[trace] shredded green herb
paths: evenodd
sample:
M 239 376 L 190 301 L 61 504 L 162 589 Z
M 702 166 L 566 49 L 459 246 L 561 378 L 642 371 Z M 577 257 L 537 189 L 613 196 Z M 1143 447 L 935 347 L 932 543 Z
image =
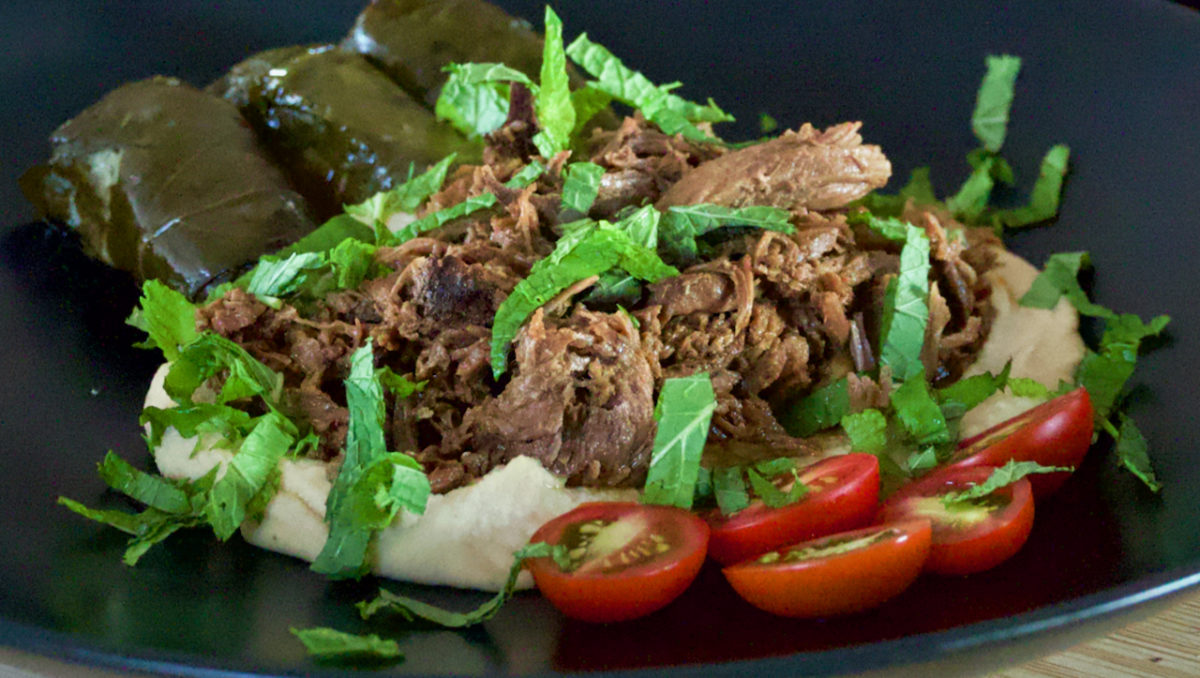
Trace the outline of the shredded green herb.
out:
M 708 436 L 709 424 L 716 405 L 715 396 L 708 373 L 699 373 L 688 377 L 668 379 L 664 382 L 655 410 L 657 425 L 650 466 L 641 501 L 651 504 L 671 505 L 687 509 L 692 507 L 701 453 Z

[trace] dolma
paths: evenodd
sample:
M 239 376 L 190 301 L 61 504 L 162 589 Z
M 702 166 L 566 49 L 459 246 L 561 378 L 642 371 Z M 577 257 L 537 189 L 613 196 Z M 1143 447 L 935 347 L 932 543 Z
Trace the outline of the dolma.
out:
M 260 87 L 263 80 L 271 69 L 278 67 L 295 57 L 304 54 L 311 48 L 321 46 L 305 45 L 294 45 L 267 50 L 256 54 L 235 65 L 224 75 L 206 87 L 205 91 L 228 100 L 244 112 L 249 107 L 251 92 Z
M 500 62 L 525 73 L 536 81 L 541 67 L 543 41 L 526 21 L 515 18 L 494 5 L 480 0 L 375 0 L 360 14 L 342 47 L 367 55 L 405 89 L 432 109 L 447 75 L 441 69 L 449 63 L 479 62 Z
M 456 151 L 460 162 L 479 161 L 481 146 L 468 141 L 454 129 L 435 120 L 433 115 L 360 55 L 331 47 L 311 49 L 269 70 L 258 88 L 251 90 L 248 115 L 298 187 L 323 218 L 341 211 L 343 205 L 360 202 L 405 180 L 411 171 L 420 171 Z
M 261 255 L 291 243 L 315 227 L 305 202 L 271 160 L 236 108 L 228 102 L 170 78 L 158 77 L 123 85 L 56 130 L 51 137 L 52 155 L 48 164 L 30 170 L 21 179 L 22 190 L 43 215 L 77 229 L 87 253 L 142 280 L 159 279 L 195 298 L 211 285 L 233 278 Z

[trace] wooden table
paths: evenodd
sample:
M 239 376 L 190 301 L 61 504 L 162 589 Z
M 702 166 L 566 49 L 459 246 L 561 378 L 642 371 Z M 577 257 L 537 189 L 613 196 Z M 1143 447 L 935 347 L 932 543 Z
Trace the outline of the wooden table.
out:
M 1148 620 L 1134 624 L 1108 636 L 1028 664 L 994 674 L 989 678 L 1200 678 L 1200 592 L 1165 612 Z M 55 661 L 0 647 L 0 678 L 129 678 L 109 671 L 62 664 Z
M 1131 625 L 1110 635 L 1020 667 L 993 674 L 993 678 L 1200 678 L 1200 594 L 1193 594 L 1181 603 L 1151 619 Z

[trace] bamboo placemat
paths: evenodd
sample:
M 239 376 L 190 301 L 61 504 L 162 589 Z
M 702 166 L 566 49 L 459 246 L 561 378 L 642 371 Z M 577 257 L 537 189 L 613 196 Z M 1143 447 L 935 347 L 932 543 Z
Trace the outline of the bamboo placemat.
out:
M 1106 637 L 1092 641 L 1021 667 L 994 674 L 993 678 L 1200 678 L 1200 594 L 1194 594 L 1181 603 L 1154 617 L 1131 625 Z

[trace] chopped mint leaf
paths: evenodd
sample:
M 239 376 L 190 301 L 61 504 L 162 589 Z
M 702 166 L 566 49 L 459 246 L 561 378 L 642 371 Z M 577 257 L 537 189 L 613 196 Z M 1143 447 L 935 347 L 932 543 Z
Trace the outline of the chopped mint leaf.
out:
M 806 437 L 837 425 L 849 411 L 850 404 L 847 378 L 843 378 L 810 392 L 807 396 L 791 405 L 781 422 L 792 436 Z
M 221 438 L 235 445 L 249 431 L 252 417 L 245 411 L 226 405 L 210 403 L 191 403 L 169 408 L 146 407 L 139 417 L 139 425 L 150 425 L 150 431 L 147 437 L 148 446 L 152 448 L 159 446 L 163 434 L 168 427 L 174 428 L 185 438 L 193 437 L 202 432 L 211 432 L 219 434 Z
M 857 413 L 850 413 L 843 416 L 840 423 L 850 441 L 852 451 L 868 453 L 878 456 L 884 452 L 887 447 L 888 441 L 887 434 L 888 424 L 885 416 L 880 410 L 869 408 Z
M 943 412 L 931 394 L 922 369 L 890 393 L 890 399 L 897 418 L 903 427 L 918 445 L 925 445 L 950 442 L 951 438 Z
M 190 512 L 191 504 L 187 493 L 177 485 L 162 477 L 149 474 L 137 469 L 110 450 L 99 465 L 99 474 L 109 487 L 141 503 L 165 513 L 181 514 Z
M 345 381 L 349 421 L 344 460 L 327 499 L 326 520 L 330 526 L 328 539 L 312 566 L 313 570 L 335 578 L 359 577 L 369 569 L 367 561 L 368 549 L 374 534 L 388 525 L 401 508 L 420 513 L 429 494 L 428 479 L 415 461 L 405 455 L 386 451 L 383 428 L 385 417 L 382 387 L 375 371 L 372 343 L 368 342 L 352 354 L 350 375 Z
M 372 275 L 375 264 L 375 254 L 377 247 L 372 244 L 353 239 L 347 239 L 331 250 L 328 256 L 329 263 L 335 274 L 337 289 L 352 289 L 356 288 Z
M 262 417 L 226 466 L 224 475 L 213 485 L 207 509 L 208 520 L 217 536 L 223 541 L 228 539 L 240 526 L 248 514 L 247 507 L 263 489 L 294 441 L 288 429 L 294 428 L 282 415 L 272 412 Z
M 589 84 L 576 90 L 571 93 L 571 99 L 575 112 L 575 125 L 571 133 L 572 147 L 580 156 L 585 155 L 586 147 L 590 133 L 594 126 L 589 126 L 590 122 L 601 112 L 608 108 L 612 101 L 612 97 L 605 92 Z
M 589 211 L 598 194 L 601 180 L 605 172 L 604 168 L 591 162 L 576 162 L 568 165 L 564 171 L 564 182 L 562 190 L 562 203 L 565 208 L 572 209 L 584 214 Z
M 303 643 L 310 655 L 318 658 L 338 660 L 345 659 L 362 659 L 393 660 L 402 659 L 403 655 L 396 641 L 391 639 L 384 639 L 374 634 L 362 635 L 352 634 L 325 627 L 315 627 L 304 629 L 291 628 L 290 632 Z
M 597 228 L 594 222 L 579 222 L 579 226 L 564 231 L 553 252 L 533 265 L 529 276 L 518 284 L 497 310 L 492 329 L 491 362 L 494 376 L 498 379 L 507 369 L 509 345 L 528 317 L 538 308 L 576 282 L 618 267 L 637 278 L 650 282 L 678 273 L 676 269 L 664 264 L 653 251 L 634 242 L 628 233 L 614 228 Z
M 995 393 L 1001 391 L 1010 384 L 1011 361 L 1009 361 L 997 376 L 987 372 L 961 379 L 953 384 L 937 391 L 937 399 L 945 411 L 949 405 L 957 412 L 965 413 L 978 405 Z
M 691 376 L 665 380 L 654 411 L 657 425 L 650 465 L 642 499 L 645 503 L 671 505 L 686 509 L 691 508 L 701 455 L 708 433 L 710 421 L 716 405 L 714 393 L 708 373 L 698 373 Z
M 795 503 L 808 494 L 808 486 L 801 482 L 793 467 L 791 472 L 795 479 L 788 491 L 783 491 L 753 468 L 747 468 L 746 473 L 750 484 L 756 495 L 767 506 L 771 508 L 779 508 Z
M 914 205 L 933 205 L 938 203 L 930 178 L 930 167 L 916 167 L 910 174 L 909 182 L 895 195 L 882 194 L 876 191 L 869 194 L 851 205 L 865 207 L 873 214 L 882 217 L 899 217 L 902 213 L 906 204 L 911 200 Z
M 408 241 L 424 233 L 442 226 L 450 222 L 470 215 L 478 211 L 494 206 L 498 200 L 493 193 L 484 193 L 469 198 L 452 206 L 427 214 L 421 218 L 406 225 L 386 239 L 382 244 L 393 245 L 398 245 Z
M 1157 478 L 1148 455 L 1148 447 L 1147 442 L 1140 430 L 1131 419 L 1122 413 L 1119 417 L 1120 421 L 1120 427 L 1115 436 L 1117 461 L 1119 465 L 1127 470 L 1138 478 L 1153 492 L 1161 491 L 1162 486 Z
M 929 447 L 921 451 L 914 452 L 908 456 L 905 465 L 910 475 L 919 474 L 931 470 L 937 466 L 939 462 L 938 456 L 934 447 Z
M 906 230 L 905 241 L 900 257 L 900 273 L 888 287 L 884 302 L 880 356 L 881 364 L 891 366 L 893 377 L 898 381 L 907 381 L 923 369 L 920 357 L 928 315 L 927 298 L 929 289 L 930 253 L 930 242 L 922 229 L 909 225 Z
M 388 390 L 395 398 L 400 399 L 408 398 L 415 393 L 420 392 L 426 384 L 426 381 L 414 382 L 403 376 L 395 373 L 390 367 L 385 366 L 376 370 L 376 374 L 382 386 Z
M 524 167 L 505 183 L 505 187 L 516 190 L 525 188 L 541 177 L 547 168 L 537 160 L 532 160 L 529 164 Z
M 357 219 L 346 214 L 340 214 L 331 218 L 319 227 L 296 242 L 274 253 L 275 258 L 284 258 L 296 253 L 315 252 L 328 252 L 347 239 L 353 239 L 365 242 L 373 242 L 375 238 L 375 230 Z M 249 271 L 236 281 L 237 286 L 245 287 L 253 271 Z
M 253 270 L 247 285 L 247 291 L 258 297 L 279 297 L 294 293 L 305 280 L 304 272 L 325 266 L 325 257 L 320 253 L 309 252 L 291 254 L 285 259 L 279 260 L 272 257 L 263 257 Z
M 1032 461 L 1019 461 L 1011 460 L 1003 466 L 995 469 L 984 482 L 961 491 L 947 493 L 941 496 L 942 502 L 947 506 L 964 503 L 983 498 L 1029 475 L 1072 471 L 1073 467 L 1045 466 Z
M 1054 395 L 1048 388 L 1041 383 L 1032 378 L 1010 378 L 1007 385 L 1010 392 L 1019 397 L 1038 399 L 1048 399 Z
M 571 134 L 575 126 L 576 112 L 571 98 L 566 60 L 563 44 L 563 26 L 559 16 L 547 5 L 544 16 L 544 47 L 540 77 L 540 86 L 535 103 L 535 110 L 540 130 L 532 139 L 539 152 L 545 158 L 550 158 L 558 152 L 569 148 Z
M 190 404 L 193 392 L 209 378 L 224 370 L 229 371 L 218 400 L 218 404 L 224 404 L 242 397 L 259 396 L 272 406 L 277 402 L 282 389 L 282 376 L 257 360 L 238 344 L 222 336 L 209 332 L 201 334 L 181 351 L 178 359 L 173 363 L 164 382 L 165 391 L 178 403 Z
M 668 87 L 656 86 L 642 74 L 627 67 L 607 49 L 589 40 L 585 32 L 566 48 L 566 54 L 596 79 L 590 85 L 619 101 L 640 110 L 646 118 L 668 134 L 681 134 L 695 141 L 715 141 L 710 136 L 695 126 L 694 122 L 716 122 L 733 121 L 733 117 L 723 111 L 710 100 L 707 105 L 694 104 L 670 93 Z
M 1036 277 L 1030 288 L 1019 301 L 1019 305 L 1034 308 L 1052 309 L 1057 304 L 1060 298 L 1065 296 L 1080 313 L 1093 317 L 1110 318 L 1116 316 L 1113 312 L 1103 307 L 1090 302 L 1077 280 L 1078 273 L 1083 268 L 1090 266 L 1090 258 L 1086 251 L 1055 253 L 1048 258 L 1043 271 Z
M 1106 419 L 1116 405 L 1123 388 L 1133 374 L 1142 339 L 1160 334 L 1169 321 L 1169 316 L 1158 316 L 1148 324 L 1143 323 L 1135 314 L 1123 314 L 1107 320 L 1098 351 L 1088 350 L 1076 371 L 1075 378 L 1077 384 L 1086 388 L 1091 398 L 1097 420 Z
M 125 565 L 134 566 L 149 549 L 180 529 L 204 524 L 203 511 L 217 471 L 215 467 L 195 482 L 164 480 L 180 489 L 187 497 L 189 507 L 186 512 L 168 512 L 152 506 L 137 514 L 133 514 L 121 511 L 92 509 L 66 497 L 59 497 L 57 503 L 86 518 L 115 528 L 132 536 L 128 543 L 123 559 Z M 131 488 L 140 494 L 145 494 L 147 488 L 141 483 L 136 481 Z M 114 466 L 109 471 L 117 473 L 122 473 Z M 117 482 L 123 486 L 128 484 L 123 479 Z
M 345 206 L 345 213 L 373 226 L 380 223 L 386 223 L 391 216 L 400 212 L 413 213 L 431 196 L 440 190 L 449 169 L 457 155 L 452 153 L 420 174 L 412 177 L 413 168 L 410 164 L 410 176 L 406 181 L 387 190 L 378 193 L 361 203 Z
M 764 112 L 759 115 L 759 125 L 760 133 L 766 135 L 776 130 L 779 126 L 778 121 L 772 116 Z
M 987 71 L 981 83 L 971 121 L 973 132 L 987 150 L 993 153 L 999 152 L 1004 142 L 1014 93 L 1015 83 L 1021 67 L 1021 58 L 1009 55 L 989 55 L 986 59 Z
M 956 194 L 947 198 L 946 205 L 955 217 L 967 223 L 976 223 L 987 207 L 995 181 L 993 175 L 993 168 L 996 158 L 992 156 L 987 156 L 974 168 Z
M 664 250 L 674 261 L 691 262 L 697 257 L 697 238 L 717 229 L 730 226 L 747 226 L 787 233 L 794 232 L 788 211 L 780 208 L 765 206 L 748 206 L 737 208 L 711 204 L 697 204 L 670 207 L 663 217 L 661 225 L 661 239 Z
M 739 466 L 714 469 L 712 475 L 713 493 L 722 515 L 731 515 L 748 507 L 750 502 L 743 473 L 744 469 Z
M 879 217 L 868 211 L 850 212 L 847 216 L 847 223 L 867 226 L 881 236 L 894 241 L 905 241 L 911 224 L 896 217 Z
M 1016 208 L 994 211 L 990 216 L 993 223 L 1010 228 L 1018 228 L 1049 220 L 1057 215 L 1065 176 L 1068 170 L 1069 156 L 1069 148 L 1065 145 L 1060 144 L 1054 146 L 1045 154 L 1040 167 L 1039 175 L 1033 187 L 1028 205 Z
M 566 560 L 565 547 L 538 542 L 526 546 L 514 553 L 514 560 L 504 587 L 493 597 L 474 610 L 464 613 L 449 611 L 412 598 L 398 595 L 382 588 L 374 599 L 358 603 L 357 607 L 363 619 L 368 619 L 382 613 L 396 614 L 408 621 L 420 620 L 448 628 L 465 628 L 479 624 L 493 617 L 503 605 L 512 597 L 524 562 L 529 559 L 548 557 L 561 564 Z
M 519 82 L 536 89 L 524 74 L 502 64 L 488 63 L 470 63 L 466 64 L 450 64 L 443 69 L 449 73 L 435 105 L 435 115 L 438 120 L 446 122 L 470 139 L 477 139 L 490 133 L 502 126 L 508 117 L 511 82 Z
M 149 348 L 159 347 L 167 361 L 175 361 L 179 356 L 180 348 L 192 342 L 198 335 L 195 325 L 196 308 L 184 295 L 155 280 L 149 280 L 144 283 L 140 303 L 140 313 L 135 312 L 129 322 L 147 333 L 149 339 L 143 346 Z

